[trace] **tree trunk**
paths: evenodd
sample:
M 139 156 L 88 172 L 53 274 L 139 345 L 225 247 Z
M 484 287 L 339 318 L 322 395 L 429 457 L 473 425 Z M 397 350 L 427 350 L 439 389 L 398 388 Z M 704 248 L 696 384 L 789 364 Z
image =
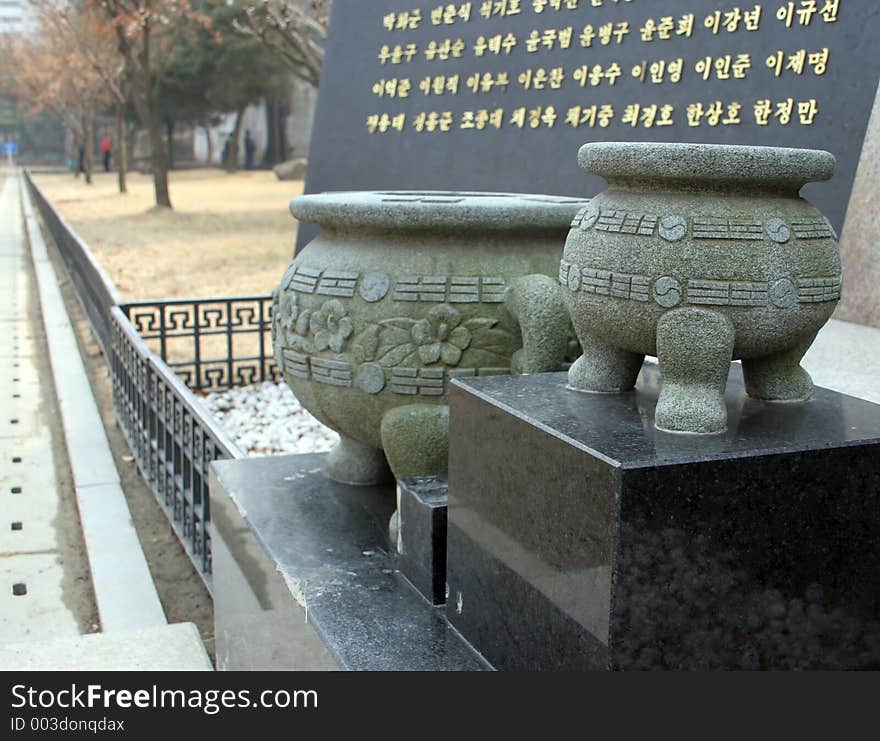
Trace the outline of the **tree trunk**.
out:
M 73 142 L 74 150 L 73 154 L 75 165 L 73 169 L 75 178 L 78 178 L 83 171 L 84 167 L 84 156 L 82 153 L 84 152 L 82 138 L 76 131 L 72 129 L 73 133 Z
M 202 119 L 202 126 L 205 132 L 207 145 L 207 163 L 209 167 L 213 165 L 213 143 L 210 122 L 208 117 L 204 116 Z
M 142 126 L 147 130 L 150 145 L 156 207 L 172 208 L 168 186 L 168 174 L 164 138 L 162 134 L 162 124 L 157 99 L 157 94 L 151 76 L 151 25 L 147 23 L 141 28 L 140 49 L 136 51 L 126 34 L 125 29 L 121 24 L 116 26 L 119 51 L 125 59 L 125 71 L 134 104 Z M 119 13 L 113 13 L 114 19 L 119 20 Z
M 289 147 L 287 135 L 287 120 L 291 112 L 289 99 L 285 99 L 280 105 L 278 119 L 278 158 L 277 162 L 281 163 L 289 159 Z
M 157 207 L 172 208 L 168 184 L 168 166 L 156 90 L 150 77 L 151 63 L 150 58 L 151 38 L 149 33 L 144 32 L 140 57 L 140 66 L 142 73 L 142 101 L 139 112 L 148 131 L 151 151 L 151 162 L 153 173 L 155 200 Z
M 275 155 L 276 143 L 276 101 L 274 97 L 269 97 L 264 100 L 267 137 L 266 146 L 264 152 L 262 163 L 263 166 L 271 166 Z
M 127 173 L 127 153 L 124 105 L 120 102 L 116 102 L 116 153 L 118 173 L 118 188 L 120 193 L 127 193 L 127 185 L 126 181 Z
M 227 163 L 227 173 L 236 173 L 238 166 L 238 162 L 239 140 L 245 112 L 247 106 L 241 106 L 237 112 L 235 124 L 229 149 L 229 153 Z
M 153 173 L 156 206 L 171 208 L 171 204 L 168 186 L 168 174 L 165 143 L 160 118 L 154 105 L 148 116 L 147 126 L 151 152 L 151 162 Z
M 174 147 L 174 137 L 175 123 L 174 119 L 170 117 L 165 117 L 165 125 L 168 155 L 167 153 L 168 170 L 173 170 L 175 166 Z
M 285 102 L 283 96 L 277 96 L 266 100 L 267 143 L 262 162 L 263 167 L 271 167 L 285 160 L 284 143 L 284 116 Z
M 85 170 L 85 181 L 87 185 L 91 185 L 92 181 L 94 146 L 94 120 L 92 112 L 88 112 L 85 117 L 85 154 L 84 158 Z

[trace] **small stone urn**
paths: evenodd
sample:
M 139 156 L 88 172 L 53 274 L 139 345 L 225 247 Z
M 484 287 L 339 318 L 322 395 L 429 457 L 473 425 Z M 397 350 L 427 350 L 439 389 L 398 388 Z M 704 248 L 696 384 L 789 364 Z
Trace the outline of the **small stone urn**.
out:
M 591 143 L 580 149 L 579 160 L 584 170 L 607 179 L 609 187 L 578 214 L 567 240 L 559 277 L 584 354 L 569 370 L 569 384 L 576 391 L 617 392 L 633 388 L 646 354 L 658 357 L 663 384 L 654 419 L 660 430 L 687 433 L 717 433 L 726 430 L 726 411 L 723 397 L 731 360 L 741 358 L 748 395 L 766 401 L 802 401 L 811 395 L 812 381 L 799 363 L 821 327 L 828 321 L 841 295 L 841 267 L 837 236 L 826 218 L 798 194 L 805 183 L 831 179 L 836 161 L 829 152 L 780 148 L 660 143 Z
M 350 484 L 370 485 L 390 478 L 388 464 L 397 478 L 445 473 L 448 453 L 448 386 L 453 377 L 561 370 L 572 336 L 570 320 L 555 278 L 566 233 L 585 200 L 542 196 L 469 193 L 363 192 L 310 195 L 293 199 L 290 210 L 299 221 L 320 223 L 321 232 L 292 262 L 274 296 L 273 339 L 276 363 L 302 405 L 321 421 L 341 434 L 341 442 L 328 456 L 328 473 L 333 479 Z

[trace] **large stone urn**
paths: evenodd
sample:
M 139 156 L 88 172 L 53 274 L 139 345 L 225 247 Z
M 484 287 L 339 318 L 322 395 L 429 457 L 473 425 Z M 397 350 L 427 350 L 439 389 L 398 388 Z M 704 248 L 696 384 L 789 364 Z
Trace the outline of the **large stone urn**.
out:
M 293 199 L 290 210 L 299 221 L 320 223 L 321 233 L 294 259 L 275 294 L 273 339 L 276 362 L 301 404 L 321 421 L 341 434 L 341 442 L 328 456 L 328 474 L 337 481 L 353 484 L 373 484 L 389 478 L 388 464 L 397 478 L 444 473 L 447 465 L 448 385 L 454 377 L 561 370 L 571 335 L 569 318 L 555 277 L 567 230 L 586 201 L 545 196 L 469 193 L 365 192 L 310 195 Z
M 578 214 L 567 240 L 559 277 L 584 354 L 569 370 L 569 386 L 581 391 L 616 392 L 632 388 L 646 355 L 657 356 L 662 372 L 662 388 L 654 417 L 658 429 L 687 433 L 719 433 L 727 427 L 723 397 L 731 360 L 741 358 L 748 395 L 767 401 L 801 401 L 811 396 L 812 381 L 799 363 L 820 329 L 830 317 L 841 294 L 841 266 L 836 234 L 824 215 L 798 195 L 803 184 L 832 178 L 836 161 L 829 152 L 778 148 L 685 144 L 631 143 L 592 143 L 580 149 L 579 162 L 585 170 L 605 178 L 610 186 Z

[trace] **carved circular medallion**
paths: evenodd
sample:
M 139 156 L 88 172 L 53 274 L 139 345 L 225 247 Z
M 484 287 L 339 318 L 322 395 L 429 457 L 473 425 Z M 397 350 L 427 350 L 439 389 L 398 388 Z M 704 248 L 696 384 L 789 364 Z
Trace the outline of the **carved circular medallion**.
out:
M 790 229 L 786 223 L 780 219 L 770 219 L 766 225 L 766 230 L 772 241 L 781 244 L 787 243 L 791 237 L 791 233 Z
M 387 275 L 378 273 L 369 273 L 361 279 L 359 289 L 359 293 L 364 300 L 371 303 L 377 302 L 383 299 L 388 293 L 390 286 L 390 280 Z
M 597 209 L 593 209 L 591 210 L 586 210 L 583 214 L 580 226 L 580 229 L 586 231 L 592 228 L 598 220 L 601 212 Z
M 675 242 L 679 241 L 685 237 L 687 233 L 687 220 L 683 217 L 675 215 L 670 215 L 663 218 L 660 223 L 659 231 L 660 237 L 669 242 Z
M 798 301 L 797 289 L 794 283 L 790 279 L 784 278 L 776 281 L 771 285 L 769 293 L 770 300 L 773 305 L 779 308 L 791 308 L 797 305 Z
M 368 394 L 378 394 L 385 388 L 386 382 L 385 371 L 378 363 L 367 363 L 360 366 L 357 372 L 356 381 L 356 386 Z
M 568 287 L 572 292 L 576 292 L 580 290 L 582 283 L 582 277 L 580 268 L 574 265 L 569 267 L 568 280 Z
M 657 304 L 665 308 L 672 308 L 680 304 L 682 299 L 683 293 L 681 285 L 679 281 L 672 277 L 661 277 L 654 283 L 653 293 L 654 299 Z

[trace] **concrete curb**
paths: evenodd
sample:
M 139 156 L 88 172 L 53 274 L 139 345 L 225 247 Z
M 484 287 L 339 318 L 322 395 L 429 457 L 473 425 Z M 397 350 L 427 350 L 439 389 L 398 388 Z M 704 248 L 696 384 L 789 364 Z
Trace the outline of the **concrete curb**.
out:
M 96 600 L 103 632 L 132 631 L 165 626 L 167 622 L 129 511 L 99 412 L 80 356 L 75 334 L 66 311 L 55 273 L 37 222 L 23 178 L 18 176 L 27 235 L 36 276 L 53 377 L 59 405 Z
M 0 671 L 213 671 L 213 667 L 200 639 L 196 626 L 191 623 L 180 623 L 136 631 L 85 635 L 73 638 L 59 639 L 38 643 L 0 645 Z

